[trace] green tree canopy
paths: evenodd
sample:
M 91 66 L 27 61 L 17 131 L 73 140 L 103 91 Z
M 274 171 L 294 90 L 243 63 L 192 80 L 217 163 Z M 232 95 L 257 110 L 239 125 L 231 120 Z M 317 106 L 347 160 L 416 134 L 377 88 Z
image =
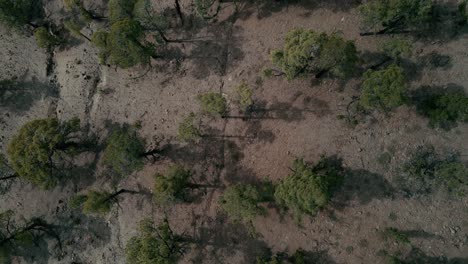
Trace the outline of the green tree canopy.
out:
M 220 200 L 220 206 L 223 211 L 226 212 L 229 217 L 236 221 L 247 222 L 251 222 L 257 215 L 266 215 L 266 208 L 258 204 L 264 201 L 262 195 L 256 187 L 252 185 L 248 185 L 236 184 L 236 185 L 228 187 L 224 192 Z
M 198 141 L 201 139 L 202 135 L 195 123 L 196 119 L 196 115 L 192 112 L 185 118 L 183 120 L 179 125 L 178 130 L 178 138 L 183 141 L 185 142 Z
M 7 152 L 10 164 L 16 172 L 18 176 L 36 185 L 46 188 L 51 188 L 55 186 L 63 174 L 62 170 L 63 160 L 63 156 L 67 154 L 73 154 L 78 150 L 79 144 L 76 140 L 77 136 L 76 133 L 80 131 L 79 120 L 73 119 L 69 121 L 61 122 L 54 118 L 48 118 L 31 121 L 22 126 L 18 132 L 13 138 L 8 146 Z
M 296 29 L 291 31 L 286 35 L 285 44 L 283 49 L 273 51 L 271 55 L 273 64 L 280 68 L 285 74 L 289 81 L 297 77 L 306 75 L 311 73 L 319 77 L 326 73 L 330 73 L 335 76 L 342 78 L 348 77 L 353 72 L 358 59 L 356 48 L 353 41 L 347 41 L 337 34 L 328 35 L 325 33 L 318 33 L 311 30 L 301 29 Z
M 117 130 L 111 133 L 107 141 L 107 144 L 103 154 L 103 164 L 107 166 L 114 173 L 121 177 L 129 175 L 134 171 L 142 168 L 144 164 L 144 150 L 145 152 L 144 142 L 131 127 L 125 125 Z
M 78 208 L 82 207 L 83 213 L 88 214 L 98 214 L 103 215 L 109 213 L 113 205 L 117 200 L 118 196 L 124 193 L 128 193 L 133 194 L 138 192 L 123 189 L 119 189 L 121 190 L 111 193 L 107 191 L 102 191 L 92 190 L 84 194 L 77 195 L 71 198 L 69 205 L 73 208 Z
M 292 166 L 293 173 L 280 181 L 276 188 L 274 196 L 277 203 L 281 206 L 292 210 L 295 217 L 299 219 L 302 214 L 307 214 L 312 215 L 327 205 L 332 196 L 335 189 L 341 185 L 342 179 L 341 168 L 337 165 L 333 164 L 330 160 L 323 158 L 319 163 L 312 167 L 305 163 L 303 159 L 296 159 Z
M 411 55 L 413 46 L 411 42 L 407 40 L 400 38 L 391 38 L 391 39 L 383 41 L 380 45 L 380 49 L 389 57 L 395 60 L 397 60 L 401 57 L 403 56 L 407 56 Z
M 139 22 L 128 18 L 120 20 L 112 24 L 109 32 L 108 33 L 101 31 L 96 32 L 92 37 L 92 41 L 100 50 L 100 57 L 103 62 L 107 60 L 112 64 L 124 68 L 128 68 L 140 64 L 148 64 L 151 58 L 154 54 L 152 45 L 143 44 L 145 34 Z
M 418 105 L 418 111 L 423 115 L 429 118 L 429 122 L 430 126 L 435 127 L 447 127 L 451 124 L 457 122 L 468 122 L 468 96 L 465 95 L 464 91 L 454 91 L 456 92 L 451 92 L 436 94 L 432 94 L 424 97 Z
M 34 35 L 36 40 L 37 45 L 41 48 L 48 49 L 50 49 L 57 45 L 59 45 L 61 42 L 59 38 L 53 35 L 44 27 L 39 27 L 34 31 Z
M 168 170 L 165 175 L 157 174 L 155 176 L 154 194 L 154 198 L 157 203 L 161 205 L 167 205 L 167 204 L 179 201 L 184 200 L 184 197 L 186 188 L 191 186 L 189 180 L 191 176 L 191 172 L 178 165 L 172 165 Z
M 361 5 L 359 9 L 361 14 L 363 23 L 365 27 L 376 32 L 383 33 L 391 33 L 400 30 L 420 30 L 427 27 L 433 18 L 433 14 L 434 0 L 370 0 Z
M 136 1 L 137 0 L 109 0 L 108 4 L 109 16 L 109 20 L 111 24 L 122 20 L 127 19 L 132 17 L 132 12 L 133 12 Z
M 155 226 L 153 221 L 149 219 L 146 219 L 140 222 L 139 233 L 138 235 L 131 238 L 126 246 L 125 251 L 127 263 L 150 264 L 176 264 L 182 253 L 182 238 L 173 233 L 166 218 L 161 225 Z
M 238 96 L 238 101 L 239 105 L 244 112 L 246 110 L 253 105 L 253 91 L 247 84 L 243 82 L 236 88 L 237 98 Z
M 33 23 L 34 19 L 38 18 L 41 14 L 42 9 L 42 5 L 41 1 L 37 0 L 0 0 L 0 21 L 4 23 L 9 26 L 13 27 L 18 28 L 26 24 L 36 27 Z
M 221 116 L 227 113 L 227 104 L 226 99 L 221 95 L 223 94 L 213 92 L 209 92 L 196 96 L 199 101 L 201 106 L 202 112 L 209 114 L 216 115 L 221 115 Z
M 407 82 L 402 68 L 394 64 L 393 64 L 382 70 L 376 70 L 378 71 L 369 70 L 365 72 L 360 99 L 360 105 L 364 108 L 369 110 L 377 108 L 386 111 L 399 106 L 405 102 L 405 93 L 407 89 Z

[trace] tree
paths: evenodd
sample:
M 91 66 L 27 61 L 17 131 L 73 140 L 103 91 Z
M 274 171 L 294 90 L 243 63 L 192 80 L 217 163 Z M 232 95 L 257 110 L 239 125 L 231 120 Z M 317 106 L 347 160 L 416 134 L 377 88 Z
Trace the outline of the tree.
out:
M 47 28 L 43 27 L 39 27 L 34 31 L 34 35 L 38 46 L 41 48 L 47 49 L 47 50 L 51 49 L 55 46 L 60 44 L 61 40 L 57 37 L 50 33 Z
M 183 141 L 188 142 L 194 141 L 196 142 L 200 140 L 202 136 L 201 132 L 200 131 L 195 124 L 196 119 L 196 115 L 192 112 L 185 118 L 183 120 L 179 125 L 178 130 L 178 138 Z
M 136 0 L 109 0 L 108 4 L 109 16 L 109 20 L 111 24 L 113 24 L 119 21 L 131 18 L 132 17 L 132 13 L 135 5 Z
M 128 126 L 123 126 L 111 134 L 108 139 L 103 155 L 103 164 L 109 168 L 114 173 L 121 177 L 129 175 L 134 171 L 142 168 L 144 164 L 143 158 L 145 155 L 144 141 L 138 137 L 136 131 Z
M 41 15 L 42 11 L 41 1 L 33 0 L 0 0 L 0 21 L 7 25 L 15 28 L 19 28 L 24 25 L 28 24 L 34 28 L 39 27 L 33 21 Z
M 311 167 L 305 163 L 303 159 L 296 159 L 293 164 L 292 174 L 280 181 L 276 188 L 274 196 L 277 203 L 284 208 L 291 209 L 296 219 L 300 219 L 301 214 L 307 214 L 312 215 L 327 205 L 331 198 L 335 189 L 341 185 L 343 179 L 340 165 L 334 164 L 331 159 L 322 158 L 315 166 Z
M 429 118 L 429 125 L 433 127 L 443 127 L 441 128 L 449 127 L 449 125 L 458 122 L 468 122 L 468 96 L 465 95 L 464 91 L 453 91 L 455 92 L 450 92 L 435 94 L 430 94 L 423 97 L 417 107 L 419 113 Z
M 255 186 L 251 185 L 246 185 L 236 184 L 236 185 L 228 187 L 224 192 L 220 200 L 220 205 L 222 210 L 231 218 L 236 221 L 251 223 L 254 219 L 257 216 L 266 214 L 266 208 L 258 204 L 265 201 L 263 196 Z
M 400 38 L 392 38 L 390 39 L 385 41 L 380 44 L 380 48 L 385 54 L 387 56 L 395 61 L 397 61 L 403 56 L 407 56 L 411 55 L 413 46 L 411 42 L 407 40 Z
M 80 132 L 79 119 L 73 119 L 69 121 L 60 122 L 55 118 L 48 118 L 31 121 L 22 126 L 18 133 L 14 136 L 8 146 L 7 152 L 10 164 L 14 171 L 22 178 L 34 184 L 47 189 L 55 186 L 63 174 L 64 156 L 76 154 L 76 152 L 82 150 L 83 146 L 78 140 L 77 132 Z
M 243 111 L 247 111 L 253 104 L 253 92 L 251 88 L 245 83 L 244 82 L 236 88 L 237 98 L 238 96 L 238 102 L 240 106 Z
M 139 233 L 138 235 L 131 238 L 126 246 L 125 251 L 127 263 L 132 263 L 151 264 L 155 263 L 162 264 L 176 264 L 182 253 L 182 241 L 181 237 L 176 235 L 171 229 L 166 218 L 161 225 L 155 226 L 154 222 L 148 218 L 140 222 Z
M 111 209 L 113 204 L 117 201 L 117 197 L 124 193 L 134 194 L 138 192 L 124 189 L 121 189 L 112 193 L 106 191 L 102 191 L 90 190 L 87 194 L 83 195 L 78 195 L 73 197 L 70 202 L 70 206 L 73 208 L 77 208 L 82 207 L 83 213 L 88 214 L 98 214 L 103 215 L 108 213 Z
M 357 60 L 357 52 L 353 41 L 347 41 L 337 34 L 328 35 L 325 33 L 317 33 L 311 30 L 300 29 L 296 29 L 289 32 L 286 36 L 284 49 L 280 50 L 276 50 L 272 52 L 271 56 L 273 64 L 280 68 L 289 80 L 312 73 L 317 79 L 327 73 L 341 78 L 345 78 L 349 76 L 353 73 Z
M 201 105 L 202 112 L 209 114 L 222 116 L 226 114 L 227 112 L 227 104 L 226 100 L 221 94 L 213 92 L 207 92 L 209 93 L 202 94 L 197 97 Z
M 70 20 L 64 21 L 63 26 L 64 24 L 65 29 L 67 29 L 70 33 L 73 36 L 78 38 L 82 37 L 89 41 L 91 41 L 91 39 L 87 36 L 82 33 L 81 30 L 83 26 L 80 21 L 79 21 L 71 19 Z
M 168 170 L 165 175 L 157 174 L 154 177 L 155 181 L 154 190 L 154 198 L 156 202 L 161 205 L 165 205 L 179 201 L 184 200 L 185 198 L 185 192 L 187 188 L 196 188 L 201 186 L 199 185 L 190 183 L 189 180 L 191 177 L 191 172 L 178 165 L 172 165 Z
M 386 111 L 399 106 L 405 102 L 405 96 L 404 94 L 407 89 L 407 83 L 403 71 L 403 69 L 395 64 L 393 64 L 384 69 L 375 71 L 369 70 L 364 73 L 364 80 L 362 84 L 362 89 L 359 103 L 363 108 L 368 110 L 376 108 Z
M 396 33 L 407 31 L 416 30 L 418 31 L 427 27 L 433 18 L 433 9 L 434 5 L 433 0 L 371 0 L 363 4 L 359 7 L 364 27 L 367 29 L 372 30 L 372 32 L 361 33 L 361 35 L 385 34 Z
M 124 18 L 126 19 L 119 20 L 112 24 L 109 32 L 97 31 L 92 37 L 92 41 L 100 50 L 100 58 L 102 62 L 109 60 L 109 62 L 122 68 L 128 68 L 140 64 L 148 64 L 152 56 L 155 56 L 151 45 L 141 43 L 144 39 L 144 32 L 139 22 L 129 18 Z

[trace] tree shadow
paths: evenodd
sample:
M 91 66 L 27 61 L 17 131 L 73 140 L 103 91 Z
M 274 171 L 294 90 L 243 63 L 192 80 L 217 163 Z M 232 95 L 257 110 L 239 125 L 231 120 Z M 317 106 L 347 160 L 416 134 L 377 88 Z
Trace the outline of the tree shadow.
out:
M 452 58 L 448 55 L 441 54 L 435 51 L 418 58 L 418 63 L 422 68 L 426 67 L 430 69 L 435 69 L 439 68 L 445 70 L 449 69 L 453 67 Z
M 57 87 L 53 85 L 40 82 L 36 79 L 33 78 L 31 81 L 27 81 L 22 77 L 23 80 L 14 79 L 10 80 L 4 80 L 0 81 L 0 107 L 4 107 L 11 111 L 18 112 L 24 112 L 30 109 L 34 102 L 49 96 L 57 98 L 59 96 Z
M 445 41 L 454 40 L 459 38 L 468 32 L 468 26 L 465 21 L 467 20 L 461 16 L 458 9 L 458 5 L 454 2 L 440 2 L 436 3 L 433 9 L 434 20 L 431 23 L 427 30 L 424 30 L 415 34 L 419 38 L 424 41 L 430 42 L 437 41 Z
M 210 256 L 218 262 L 216 263 L 227 263 L 223 258 L 225 256 L 229 257 L 241 253 L 244 259 L 243 259 L 242 263 L 255 263 L 257 256 L 261 256 L 268 252 L 268 247 L 266 243 L 253 237 L 251 232 L 243 225 L 239 223 L 232 223 L 227 221 L 225 217 L 218 216 L 214 219 L 210 218 L 206 220 L 204 225 L 196 228 L 197 234 L 195 238 L 195 245 L 194 249 L 195 255 L 192 259 L 192 263 L 203 263 L 207 261 L 207 257 Z
M 228 21 L 227 21 L 212 25 L 209 26 L 208 30 L 212 35 L 209 40 L 201 40 L 192 42 L 194 46 L 187 57 L 192 60 L 195 65 L 192 70 L 192 74 L 195 78 L 200 79 L 206 78 L 213 73 L 222 76 L 226 74 L 227 68 L 242 60 L 244 56 L 242 49 L 241 40 L 236 35 L 243 29 L 235 25 Z
M 346 11 L 357 6 L 361 2 L 358 0 L 273 0 L 263 0 L 259 1 L 246 0 L 242 1 L 247 5 L 238 16 L 242 19 L 246 19 L 252 14 L 256 11 L 257 15 L 257 19 L 262 19 L 270 17 L 274 14 L 295 6 L 302 8 L 307 12 L 301 16 L 307 17 L 312 15 L 312 11 L 319 8 L 327 9 L 333 11 L 333 12 Z
M 343 208 L 351 203 L 356 200 L 359 204 L 363 205 L 367 204 L 374 200 L 378 200 L 392 198 L 395 190 L 391 184 L 381 175 L 361 169 L 357 170 L 345 170 L 345 175 L 343 184 L 340 191 L 337 192 L 332 200 L 337 208 Z
M 433 234 L 420 229 L 421 230 L 401 230 L 401 232 L 410 238 L 414 238 L 429 239 L 440 239 L 444 238 L 442 236 Z
M 420 249 L 415 247 L 413 247 L 409 253 L 403 258 L 398 258 L 399 262 L 397 263 L 413 263 L 436 264 L 464 264 L 468 263 L 468 258 L 450 258 L 450 259 L 444 256 L 430 256 L 425 253 Z

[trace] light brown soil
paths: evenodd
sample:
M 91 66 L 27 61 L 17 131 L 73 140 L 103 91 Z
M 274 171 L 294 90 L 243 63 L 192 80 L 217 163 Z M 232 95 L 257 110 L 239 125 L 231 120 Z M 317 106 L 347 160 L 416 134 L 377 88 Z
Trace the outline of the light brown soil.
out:
M 402 163 L 417 146 L 431 144 L 441 153 L 458 151 L 466 162 L 468 151 L 468 124 L 461 124 L 449 131 L 428 128 L 427 119 L 416 114 L 414 107 L 403 106 L 386 116 L 377 112 L 353 128 L 336 116 L 344 113 L 352 97 L 359 94 L 359 78 L 343 82 L 328 79 L 318 83 L 308 78 L 288 82 L 280 77 L 264 78 L 261 70 L 270 66 L 269 51 L 282 46 L 285 34 L 292 29 L 301 27 L 328 32 L 341 32 L 345 38 L 354 40 L 361 53 L 372 51 L 386 37 L 360 37 L 357 11 L 351 1 L 335 0 L 285 7 L 259 18 L 255 7 L 249 7 L 233 19 L 233 6 L 226 2 L 217 22 L 201 26 L 194 37 L 203 38 L 207 41 L 174 45 L 186 54 L 219 58 L 221 65 L 215 59 L 196 59 L 153 61 L 151 69 L 140 67 L 125 70 L 99 65 L 95 48 L 83 41 L 75 45 L 57 50 L 54 54 L 55 69 L 49 77 L 46 72 L 47 54 L 35 46 L 34 39 L 0 28 L 0 43 L 1 79 L 19 77 L 49 86 L 50 80 L 56 80 L 57 97 L 42 92 L 26 105 L 15 103 L 2 105 L 0 143 L 3 148 L 21 125 L 30 120 L 50 116 L 66 119 L 76 116 L 103 140 L 107 132 L 105 122 L 130 123 L 141 121 L 140 135 L 145 138 L 149 149 L 159 141 L 172 146 L 165 159 L 152 163 L 148 162 L 144 169 L 123 180 L 118 187 L 152 191 L 152 176 L 174 162 L 181 163 L 193 169 L 197 181 L 225 186 L 239 182 L 257 182 L 261 179 L 276 181 L 288 175 L 291 162 L 299 156 L 310 162 L 316 162 L 321 155 L 337 155 L 352 172 L 346 179 L 343 191 L 335 197 L 330 208 L 313 217 L 305 217 L 299 227 L 289 214 L 281 218 L 276 209 L 270 208 L 268 217 L 259 217 L 254 224 L 259 237 L 251 238 L 245 228 L 220 216 L 217 201 L 223 188 L 208 191 L 192 204 L 178 204 L 166 210 L 156 207 L 147 195 L 126 195 L 106 218 L 77 216 L 65 204 L 73 194 L 86 188 L 111 188 L 110 181 L 103 177 L 100 169 L 93 175 L 86 171 L 80 173 L 78 182 L 46 192 L 19 181 L 0 201 L 0 211 L 12 208 L 25 217 L 44 216 L 48 219 L 82 219 L 77 229 L 71 230 L 65 239 L 65 254 L 60 257 L 56 256 L 57 249 L 49 242 L 50 255 L 17 263 L 125 263 L 124 247 L 129 238 L 137 233 L 138 221 L 148 216 L 160 221 L 166 212 L 174 230 L 200 239 L 201 243 L 191 246 L 180 263 L 254 263 L 255 258 L 268 247 L 275 252 L 284 251 L 292 253 L 299 248 L 320 254 L 320 263 L 383 263 L 377 251 L 399 246 L 383 241 L 378 231 L 390 226 L 413 232 L 410 238 L 413 245 L 432 257 L 468 258 L 468 198 L 450 199 L 442 194 L 407 199 L 397 191 L 393 181 Z M 175 136 L 179 122 L 189 113 L 199 111 L 196 95 L 209 91 L 221 92 L 228 99 L 233 115 L 237 112 L 234 89 L 243 81 L 255 88 L 255 102 L 267 110 L 263 118 L 247 120 L 203 118 L 203 125 L 211 127 L 214 134 L 226 136 L 207 139 L 198 144 L 179 143 Z M 468 36 L 462 35 L 450 40 L 416 42 L 412 59 L 418 68 L 411 77 L 411 87 L 456 85 L 467 88 Z M 443 68 L 432 67 L 418 62 L 433 52 L 450 57 L 450 66 Z M 392 153 L 389 164 L 380 164 L 377 157 L 386 152 Z M 182 1 L 185 12 L 189 13 L 193 8 L 188 1 Z M 81 156 L 81 162 L 93 160 L 93 154 Z M 50 2 L 51 10 L 61 6 Z

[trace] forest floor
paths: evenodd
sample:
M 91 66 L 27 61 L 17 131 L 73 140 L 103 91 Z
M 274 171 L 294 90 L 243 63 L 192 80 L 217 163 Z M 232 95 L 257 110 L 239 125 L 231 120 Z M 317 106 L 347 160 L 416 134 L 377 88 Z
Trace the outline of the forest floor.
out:
M 37 47 L 32 36 L 23 36 L 0 28 L 0 75 L 2 79 L 18 78 L 30 85 L 25 92 L 16 94 L 0 104 L 0 144 L 3 149 L 21 125 L 36 118 L 57 117 L 63 120 L 78 116 L 84 126 L 103 140 L 114 123 L 141 124 L 140 135 L 146 139 L 148 149 L 159 144 L 167 147 L 164 157 L 154 162 L 148 162 L 144 169 L 123 180 L 118 187 L 152 191 L 153 175 L 176 161 L 192 169 L 198 182 L 214 184 L 221 187 L 205 190 L 192 204 L 178 204 L 166 210 L 154 206 L 147 194 L 125 196 L 107 217 L 81 216 L 68 208 L 67 202 L 72 195 L 86 188 L 113 188 L 112 184 L 99 168 L 93 173 L 85 169 L 78 172 L 79 178 L 71 184 L 46 191 L 21 182 L 14 183 L 11 190 L 0 199 L 0 210 L 13 209 L 24 217 L 37 216 L 80 224 L 64 238 L 64 252 L 60 253 L 49 242 L 49 253 L 37 255 L 29 263 L 125 263 L 124 248 L 129 238 L 136 234 L 139 220 L 149 217 L 159 220 L 166 214 L 175 231 L 197 238 L 199 242 L 184 254 L 182 263 L 251 263 L 269 247 L 275 252 L 290 252 L 302 248 L 318 259 L 316 263 L 382 263 L 381 250 L 406 251 L 412 248 L 387 242 L 378 233 L 386 227 L 395 227 L 409 234 L 413 250 L 419 250 L 436 261 L 441 256 L 468 262 L 468 198 L 453 199 L 441 192 L 425 196 L 408 197 L 399 192 L 395 179 L 400 173 L 401 165 L 418 146 L 431 144 L 440 153 L 458 152 L 466 162 L 468 153 L 468 124 L 460 124 L 448 131 L 430 128 L 427 120 L 416 113 L 415 107 L 403 106 L 386 115 L 375 113 L 353 127 L 336 116 L 346 113 L 347 105 L 359 94 L 360 82 L 358 78 L 342 81 L 326 78 L 320 82 L 307 78 L 289 81 L 281 77 L 264 78 L 262 70 L 272 66 L 268 56 L 271 50 L 282 47 L 285 34 L 292 29 L 301 27 L 326 32 L 341 32 L 345 38 L 354 40 L 363 57 L 371 57 L 385 36 L 359 37 L 359 19 L 354 1 L 335 0 L 331 1 L 309 1 L 305 4 L 273 7 L 269 10 L 260 10 L 250 5 L 234 15 L 234 4 L 225 3 L 216 22 L 208 23 L 187 15 L 187 30 L 196 41 L 172 45 L 166 51 L 170 58 L 152 62 L 152 68 L 140 67 L 124 70 L 99 64 L 96 50 L 89 42 L 81 41 L 54 51 L 52 64 L 48 54 Z M 349 171 L 343 188 L 332 201 L 331 206 L 314 217 L 304 217 L 300 226 L 289 215 L 281 216 L 275 208 L 270 208 L 268 216 L 257 218 L 254 224 L 258 236 L 252 237 L 242 225 L 231 222 L 220 214 L 217 203 L 224 187 L 240 182 L 256 182 L 267 179 L 274 182 L 288 175 L 290 165 L 297 156 L 315 163 L 321 155 L 338 156 Z M 468 34 L 461 34 L 451 39 L 417 39 L 412 56 L 408 62 L 412 90 L 428 87 L 463 87 L 468 93 Z M 199 111 L 196 95 L 209 91 L 220 92 L 227 98 L 232 116 L 239 115 L 235 101 L 235 88 L 243 82 L 254 88 L 255 103 L 264 112 L 256 118 L 203 118 L 202 123 L 213 137 L 206 138 L 197 144 L 182 143 L 176 139 L 178 123 L 190 113 Z M 78 158 L 84 164 L 92 164 L 99 154 L 88 153 Z M 194 8 L 183 0 L 183 12 L 190 13 Z M 177 54 L 187 54 L 193 59 L 181 59 Z M 48 8 L 61 8 L 52 0 Z M 173 32 L 174 36 L 188 37 L 180 32 Z

